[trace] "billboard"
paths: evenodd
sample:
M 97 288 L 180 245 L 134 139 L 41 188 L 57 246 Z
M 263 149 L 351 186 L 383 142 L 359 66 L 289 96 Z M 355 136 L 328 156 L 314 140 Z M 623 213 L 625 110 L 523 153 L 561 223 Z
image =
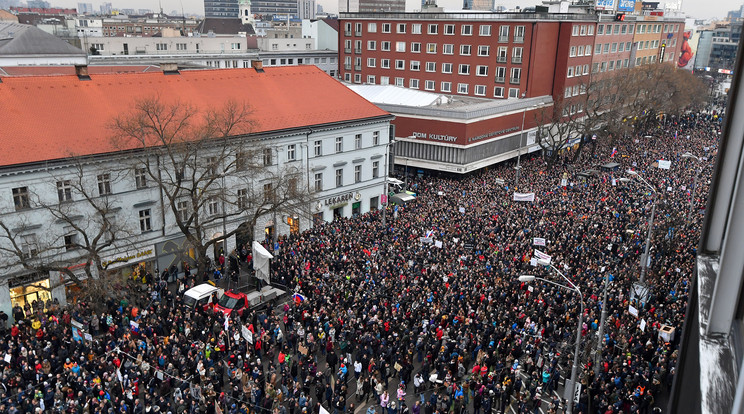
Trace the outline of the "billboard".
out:
M 635 0 L 619 0 L 618 4 L 617 11 L 628 12 L 633 12 L 635 8 Z
M 678 67 L 681 68 L 692 71 L 694 64 L 694 60 L 693 58 L 694 54 L 690 45 L 689 40 L 691 36 L 691 31 L 686 31 L 683 35 L 683 41 L 681 47 L 680 55 L 678 59 Z
M 616 0 L 596 0 L 595 5 L 595 9 L 600 10 L 615 10 L 615 6 Z

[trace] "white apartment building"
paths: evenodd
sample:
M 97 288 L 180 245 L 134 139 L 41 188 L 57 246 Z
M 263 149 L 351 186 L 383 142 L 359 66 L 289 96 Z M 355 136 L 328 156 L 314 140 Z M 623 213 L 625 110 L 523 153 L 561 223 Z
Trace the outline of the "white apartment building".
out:
M 392 116 L 371 104 L 313 66 L 263 68 L 258 61 L 252 69 L 178 72 L 167 66 L 165 72 L 87 76 L 83 69 L 75 76 L 5 77 L 0 85 L 0 102 L 17 109 L 14 117 L 3 126 L 12 151 L 0 162 L 0 222 L 5 230 L 0 235 L 0 309 L 11 315 L 12 306 L 39 299 L 56 298 L 64 304 L 70 291 L 76 289 L 57 271 L 26 270 L 12 252 L 12 239 L 28 260 L 61 263 L 77 273 L 91 256 L 75 246 L 84 237 L 101 233 L 102 216 L 114 223 L 100 240 L 111 244 L 97 251 L 102 265 L 125 276 L 138 269 L 155 272 L 193 259 L 194 253 L 177 225 L 176 214 L 185 214 L 188 204 L 173 210 L 151 174 L 180 174 L 169 168 L 155 149 L 163 147 L 135 148 L 120 139 L 115 146 L 110 126 L 115 118 L 129 111 L 138 100 L 151 96 L 173 103 L 176 99 L 200 109 L 215 108 L 231 100 L 249 104 L 252 127 L 211 143 L 204 151 L 204 170 L 216 178 L 201 189 L 214 193 L 199 211 L 205 223 L 203 240 L 219 240 L 245 224 L 253 211 L 240 208 L 276 189 L 272 185 L 290 174 L 296 186 L 310 189 L 312 201 L 292 211 L 261 215 L 253 230 L 252 239 L 263 240 L 269 235 L 305 230 L 314 222 L 365 213 L 379 208 L 387 168 L 386 157 Z M 264 170 L 247 174 L 240 166 L 241 148 L 262 148 Z M 239 233 L 215 244 L 215 248 L 225 244 L 228 252 L 247 240 Z M 47 126 L 54 125 L 54 139 L 50 141 Z

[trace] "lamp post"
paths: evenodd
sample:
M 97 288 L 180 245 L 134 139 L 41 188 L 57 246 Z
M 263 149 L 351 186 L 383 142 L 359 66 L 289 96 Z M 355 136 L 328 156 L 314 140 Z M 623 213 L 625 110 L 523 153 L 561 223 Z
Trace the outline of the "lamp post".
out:
M 395 142 L 392 138 L 385 146 L 385 162 L 384 169 L 385 167 L 384 176 L 383 194 L 385 198 L 385 202 L 382 207 L 383 211 L 382 216 L 382 222 L 383 226 L 386 226 L 386 217 L 387 205 L 389 204 L 388 195 L 388 188 L 389 164 L 389 150 L 390 146 L 394 145 Z
M 692 220 L 694 201 L 695 193 L 697 190 L 697 186 L 699 171 L 696 167 L 694 177 L 693 186 L 690 197 L 689 208 L 688 221 Z M 681 155 L 682 158 L 689 159 L 695 159 L 698 163 L 702 160 L 699 157 L 689 152 L 686 152 Z
M 581 336 L 583 322 L 584 304 L 583 295 L 579 288 L 572 282 L 561 272 L 546 260 L 542 259 L 538 259 L 538 264 L 549 267 L 561 276 L 569 285 L 565 285 L 542 278 L 531 275 L 521 275 L 518 281 L 528 283 L 535 280 L 540 280 L 574 292 L 578 294 L 580 299 L 580 312 L 578 318 L 575 347 L 570 380 L 565 389 L 565 397 L 567 401 L 566 413 L 573 414 L 573 400 L 578 371 Z
M 521 168 L 522 168 L 520 164 L 521 160 L 521 149 L 523 145 L 524 137 L 524 128 L 526 112 L 529 109 L 535 108 L 537 106 L 535 105 L 524 108 L 521 126 L 520 135 L 520 142 L 518 148 L 518 152 L 517 165 L 514 167 L 516 171 L 515 186 L 515 191 L 518 191 L 519 185 L 519 181 L 521 173 Z
M 638 172 L 631 170 L 627 170 L 628 174 L 637 178 L 652 191 L 653 197 L 652 208 L 649 220 L 649 224 L 643 258 L 642 257 L 641 272 L 639 280 L 640 284 L 645 284 L 645 277 L 647 269 L 649 250 L 650 247 L 655 215 L 657 193 L 656 189 L 638 174 Z

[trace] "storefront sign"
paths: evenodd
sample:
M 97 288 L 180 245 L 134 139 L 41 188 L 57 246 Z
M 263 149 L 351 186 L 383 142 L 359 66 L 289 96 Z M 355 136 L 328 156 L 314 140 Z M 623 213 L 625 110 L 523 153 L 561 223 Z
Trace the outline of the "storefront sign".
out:
M 467 142 L 473 142 L 493 137 L 505 134 L 511 132 L 520 130 L 520 127 L 516 126 L 513 127 L 496 131 L 492 131 L 486 134 L 481 135 L 469 138 Z
M 118 256 L 113 257 L 106 260 L 102 261 L 102 266 L 105 268 L 111 268 L 113 264 L 115 266 L 127 263 L 131 261 L 140 261 L 154 257 L 154 249 L 151 248 L 149 249 L 130 254 L 125 254 Z
M 25 286 L 32 283 L 42 281 L 48 279 L 48 274 L 42 273 L 33 273 L 31 274 L 25 275 L 9 279 L 8 284 L 9 288 L 13 288 L 21 286 Z
M 325 199 L 324 204 L 328 206 L 331 206 L 340 204 L 344 204 L 350 200 L 354 197 L 354 194 L 355 193 L 351 192 L 346 194 L 335 196 Z
M 446 135 L 430 133 L 429 134 L 422 132 L 413 132 L 412 135 L 417 138 L 423 138 L 431 140 L 449 142 L 456 142 L 458 137 L 454 136 Z

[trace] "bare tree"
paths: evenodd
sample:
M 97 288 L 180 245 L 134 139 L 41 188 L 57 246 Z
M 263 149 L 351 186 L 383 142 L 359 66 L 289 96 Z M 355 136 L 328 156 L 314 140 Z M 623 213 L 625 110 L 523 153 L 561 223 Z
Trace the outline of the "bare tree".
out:
M 136 148 L 133 167 L 141 169 L 158 188 L 163 196 L 166 212 L 197 253 L 198 273 L 206 271 L 208 250 L 236 233 L 236 228 L 217 238 L 209 237 L 210 229 L 220 228 L 226 220 L 244 216 L 251 235 L 258 219 L 266 214 L 280 214 L 290 210 L 300 215 L 302 205 L 309 200 L 307 189 L 302 187 L 301 172 L 277 165 L 276 150 L 248 137 L 254 126 L 250 107 L 246 103 L 229 102 L 217 109 L 200 110 L 196 106 L 181 102 L 165 103 L 158 97 L 137 100 L 132 111 L 115 119 L 111 125 L 117 145 L 121 148 Z
M 535 114 L 538 127 L 537 136 L 537 140 L 541 148 L 545 151 L 551 152 L 548 158 L 548 165 L 552 166 L 558 158 L 559 152 L 567 146 L 572 137 L 576 136 L 578 132 L 576 119 L 582 114 L 576 111 L 576 103 L 569 98 L 561 97 L 555 101 L 551 107 L 544 108 Z
M 50 200 L 53 188 L 47 193 L 40 192 L 28 193 L 25 204 L 18 213 L 8 215 L 0 221 L 0 250 L 5 258 L 4 266 L 19 267 L 32 272 L 60 274 L 62 278 L 51 278 L 52 282 L 49 287 L 39 285 L 38 287 L 50 290 L 69 281 L 77 285 L 86 286 L 81 291 L 84 299 L 99 299 L 113 292 L 107 270 L 108 264 L 101 259 L 103 254 L 127 249 L 133 233 L 125 221 L 118 218 L 117 212 L 120 208 L 118 199 L 112 195 L 103 194 L 87 168 L 91 163 L 83 158 L 71 156 L 71 167 L 63 169 L 61 173 L 50 174 L 50 183 L 55 183 L 58 199 Z M 105 173 L 110 185 L 119 179 L 117 171 L 109 168 Z

